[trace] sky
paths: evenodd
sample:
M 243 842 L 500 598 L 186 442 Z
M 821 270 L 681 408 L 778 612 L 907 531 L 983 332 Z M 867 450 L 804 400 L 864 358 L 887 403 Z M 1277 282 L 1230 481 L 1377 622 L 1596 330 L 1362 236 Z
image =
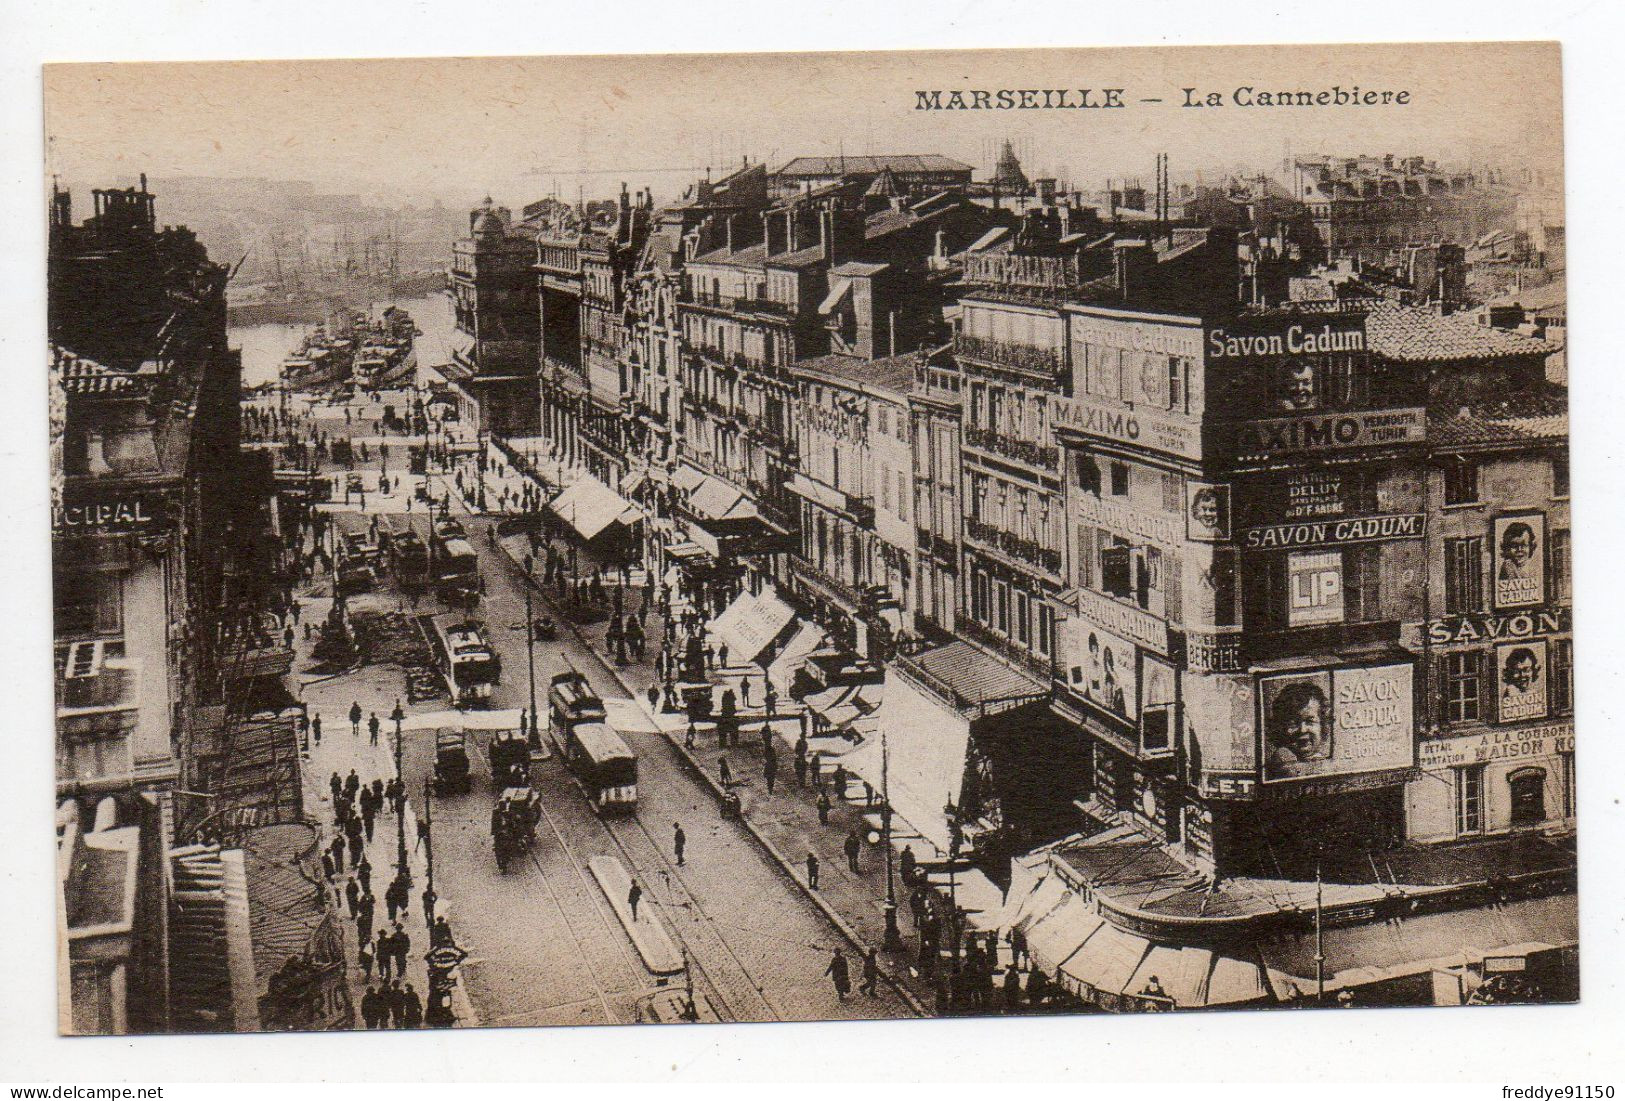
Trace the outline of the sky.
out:
M 938 152 L 988 171 L 1003 139 L 1014 141 L 1030 176 L 1055 175 L 1085 190 L 1125 176 L 1151 183 L 1155 153 L 1167 152 L 1175 181 L 1213 180 L 1236 170 L 1275 169 L 1287 154 L 1418 154 L 1453 163 L 1558 165 L 1562 139 L 1558 48 L 1547 43 L 886 53 L 626 56 L 51 65 L 45 71 L 47 169 L 66 186 L 81 188 L 131 182 L 137 173 L 310 180 L 323 189 L 463 203 L 487 192 L 514 208 L 553 192 L 570 200 L 611 195 L 622 181 L 667 200 L 708 169 L 718 177 L 748 157 L 776 166 L 798 154 Z M 918 89 L 1125 88 L 1123 110 L 920 111 L 915 106 Z M 1227 103 L 1235 87 L 1284 90 L 1346 88 L 1410 90 L 1407 106 L 1248 109 Z M 1222 92 L 1224 107 L 1183 108 L 1186 87 Z

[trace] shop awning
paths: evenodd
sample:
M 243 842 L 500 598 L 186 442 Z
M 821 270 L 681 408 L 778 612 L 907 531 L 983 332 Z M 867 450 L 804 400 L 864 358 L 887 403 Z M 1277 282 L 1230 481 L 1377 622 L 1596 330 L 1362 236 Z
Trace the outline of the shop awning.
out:
M 1063 901 L 1040 919 L 1031 923 L 1026 931 L 1027 944 L 1035 965 L 1048 975 L 1058 976 L 1064 963 L 1105 923 L 1091 907 L 1076 895 L 1068 892 Z
M 851 280 L 837 277 L 832 279 L 830 289 L 824 300 L 819 305 L 818 313 L 826 315 L 840 307 L 851 295 Z
M 965 641 L 956 641 L 909 657 L 906 663 L 919 674 L 919 683 L 930 689 L 932 695 L 950 703 L 956 709 L 967 712 L 975 711 L 978 717 L 994 714 L 1046 696 L 1049 688 L 1037 679 L 1006 665 Z
M 1324 932 L 1323 941 L 1328 988 L 1350 987 L 1429 970 L 1441 960 L 1463 956 L 1491 954 L 1509 946 L 1539 943 L 1562 949 L 1578 944 L 1578 913 L 1575 895 L 1566 894 L 1408 917 L 1399 920 L 1333 928 Z M 1269 939 L 1259 944 L 1262 960 L 1271 970 L 1299 979 L 1300 990 L 1313 987 L 1315 943 L 1312 932 Z
M 876 685 L 844 685 L 830 688 L 807 696 L 804 701 L 807 707 L 820 715 L 832 730 L 838 731 L 869 715 L 876 713 L 883 697 L 883 687 Z M 878 787 L 879 759 L 877 755 L 874 759 L 874 777 L 859 773 Z
M 691 510 L 702 518 L 714 520 L 726 520 L 752 517 L 757 514 L 754 506 L 739 489 L 716 477 L 708 476 L 690 493 L 689 502 Z
M 767 668 L 767 679 L 781 696 L 788 696 L 790 686 L 798 669 L 805 659 L 823 644 L 824 632 L 814 624 L 803 622 Z
M 879 708 L 871 722 L 876 740 L 884 730 L 889 764 L 889 799 L 894 813 L 942 852 L 950 846 L 945 806 L 958 803 L 967 761 L 970 733 L 969 720 L 895 668 L 887 670 Z M 880 776 L 859 773 L 864 780 L 879 789 Z
M 736 665 L 756 662 L 789 627 L 795 618 L 795 611 L 770 589 L 744 602 L 750 594 L 744 593 L 713 623 L 712 630 L 730 647 L 729 664 Z
M 569 524 L 585 540 L 592 540 L 613 524 L 631 525 L 641 518 L 641 512 L 628 501 L 591 476 L 583 476 L 562 491 L 548 506 L 549 510 Z
M 671 476 L 671 483 L 685 493 L 691 493 L 707 479 L 708 475 L 692 465 L 684 464 Z

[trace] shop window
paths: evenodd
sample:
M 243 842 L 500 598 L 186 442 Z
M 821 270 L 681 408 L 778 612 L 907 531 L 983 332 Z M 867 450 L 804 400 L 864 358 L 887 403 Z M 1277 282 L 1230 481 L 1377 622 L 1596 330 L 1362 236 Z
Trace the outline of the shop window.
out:
M 1445 539 L 1445 613 L 1452 615 L 1483 611 L 1484 596 L 1483 573 L 1483 537 Z
M 1556 639 L 1551 642 L 1548 674 L 1551 711 L 1557 714 L 1567 714 L 1573 712 L 1573 639 Z
M 1110 465 L 1111 492 L 1113 496 L 1124 497 L 1129 496 L 1129 470 L 1126 464 L 1114 461 Z
M 1511 825 L 1515 828 L 1537 826 L 1546 821 L 1545 794 L 1546 773 L 1544 769 L 1530 768 L 1511 773 L 1508 778 L 1511 806 Z
M 1449 506 L 1475 504 L 1479 502 L 1479 469 L 1477 464 L 1469 460 L 1456 460 L 1446 463 L 1444 470 L 1444 505 Z
M 1572 576 L 1571 533 L 1569 529 L 1553 529 L 1549 538 L 1550 570 L 1553 583 L 1554 601 L 1565 603 L 1572 601 Z
M 1458 836 L 1476 835 L 1484 830 L 1484 788 L 1485 768 L 1481 764 L 1456 770 L 1456 832 Z
M 1474 721 L 1480 719 L 1484 666 L 1484 655 L 1477 651 L 1454 651 L 1446 654 L 1444 661 L 1444 721 L 1451 723 Z

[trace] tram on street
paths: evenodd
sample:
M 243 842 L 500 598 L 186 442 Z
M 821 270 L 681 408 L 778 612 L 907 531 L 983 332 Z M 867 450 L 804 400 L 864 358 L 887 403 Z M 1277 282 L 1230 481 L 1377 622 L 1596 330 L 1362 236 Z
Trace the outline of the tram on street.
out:
M 378 547 L 367 516 L 353 512 L 336 512 L 331 514 L 333 521 L 332 527 L 333 557 L 336 590 L 342 596 L 370 590 L 377 582 Z
M 637 760 L 635 754 L 615 730 L 605 722 L 582 722 L 569 727 L 564 736 L 564 754 L 566 763 L 584 790 L 595 810 L 601 813 L 634 811 L 637 803 Z
M 455 705 L 459 707 L 485 707 L 489 705 L 494 685 L 499 682 L 501 669 L 500 658 L 492 647 L 484 624 L 455 612 L 431 617 L 433 649 Z
M 430 543 L 430 565 L 436 594 L 448 603 L 471 608 L 478 600 L 480 585 L 478 556 L 471 543 L 461 535 L 444 536 L 437 533 Z
M 410 515 L 386 514 L 380 519 L 380 540 L 391 571 L 402 590 L 409 592 L 421 592 L 427 587 L 429 580 L 429 559 L 427 546 L 417 531 Z

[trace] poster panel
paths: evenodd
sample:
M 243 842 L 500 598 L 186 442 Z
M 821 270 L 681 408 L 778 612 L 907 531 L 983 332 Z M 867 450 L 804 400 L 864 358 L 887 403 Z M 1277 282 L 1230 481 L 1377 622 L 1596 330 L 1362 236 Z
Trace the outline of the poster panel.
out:
M 1265 781 L 1348 775 L 1409 767 L 1414 762 L 1413 666 L 1406 663 L 1274 676 L 1261 680 L 1261 756 Z
M 1231 536 L 1231 509 L 1230 486 L 1222 484 L 1211 484 L 1186 480 L 1187 537 L 1193 541 L 1210 542 L 1227 541 Z
M 1137 722 L 1139 713 L 1137 654 L 1135 645 L 1083 619 L 1074 617 L 1067 620 L 1063 634 L 1068 681 L 1074 691 L 1101 709 L 1132 723 Z
M 1548 646 L 1546 640 L 1529 640 L 1496 646 L 1495 661 L 1499 699 L 1497 713 L 1500 722 L 1505 723 L 1547 718 L 1548 712 Z
M 1287 612 L 1288 626 L 1293 627 L 1308 625 L 1341 623 L 1344 619 L 1343 558 L 1341 551 L 1289 554 L 1287 563 L 1288 608 Z
M 1545 554 L 1546 518 L 1543 513 L 1531 512 L 1496 517 L 1491 526 L 1496 556 L 1493 592 L 1495 610 L 1503 610 L 1541 605 L 1545 600 Z

